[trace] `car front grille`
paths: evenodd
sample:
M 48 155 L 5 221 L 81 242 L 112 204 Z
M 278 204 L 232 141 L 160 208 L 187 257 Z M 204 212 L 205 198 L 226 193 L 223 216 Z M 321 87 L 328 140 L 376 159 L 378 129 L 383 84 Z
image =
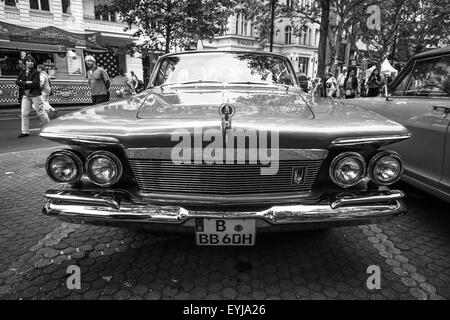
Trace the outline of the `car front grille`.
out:
M 261 168 L 269 166 L 260 164 L 174 164 L 171 160 L 155 159 L 128 159 L 140 190 L 145 193 L 170 193 L 220 195 L 232 195 L 262 193 L 307 192 L 311 190 L 319 171 L 323 160 L 319 159 L 309 160 L 279 160 L 277 173 L 273 175 L 261 175 Z M 301 170 L 305 176 L 301 184 L 293 184 L 293 170 Z

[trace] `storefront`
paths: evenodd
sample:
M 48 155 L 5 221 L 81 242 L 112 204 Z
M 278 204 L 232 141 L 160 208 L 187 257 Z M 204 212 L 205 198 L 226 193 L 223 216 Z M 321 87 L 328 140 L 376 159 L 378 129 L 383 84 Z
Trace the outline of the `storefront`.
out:
M 18 105 L 18 88 L 15 84 L 19 72 L 24 66 L 22 60 L 27 54 L 31 54 L 36 60 L 38 64 L 42 64 L 51 78 L 53 95 L 49 98 L 51 104 L 91 104 L 90 88 L 87 80 L 84 59 L 85 54 L 96 54 L 103 58 L 98 60 L 98 65 L 106 69 L 112 80 L 111 92 L 111 101 L 120 98 L 120 91 L 126 86 L 122 71 L 126 68 L 125 54 L 116 52 L 99 44 L 96 38 L 101 38 L 97 33 L 85 34 L 75 34 L 51 26 L 38 29 L 32 29 L 5 23 L 0 23 L 1 34 L 0 41 L 0 106 Z

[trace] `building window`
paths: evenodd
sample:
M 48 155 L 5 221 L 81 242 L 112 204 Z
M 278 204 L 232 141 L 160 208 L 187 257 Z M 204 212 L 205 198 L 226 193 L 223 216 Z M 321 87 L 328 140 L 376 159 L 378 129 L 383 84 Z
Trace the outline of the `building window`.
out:
M 66 14 L 71 14 L 71 5 L 70 0 L 61 0 L 62 8 L 62 12 Z
M 94 9 L 95 19 L 100 20 L 115 22 L 116 20 L 116 13 L 111 10 L 110 11 L 109 1 L 105 0 L 94 0 Z
M 307 33 L 308 28 L 303 34 L 303 43 L 301 44 L 306 45 L 307 43 L 307 39 L 308 31 Z
M 298 67 L 299 73 L 307 74 L 308 73 L 308 69 L 309 59 L 310 58 L 300 57 L 298 59 Z
M 320 35 L 319 30 L 316 29 L 315 32 L 315 36 L 314 45 L 317 46 L 318 46 L 319 39 Z
M 245 15 L 241 14 L 238 14 L 236 20 L 236 33 L 237 35 L 246 36 L 251 36 L 252 34 L 251 28 L 249 28 L 249 24 L 250 22 Z M 248 34 L 248 30 L 250 29 L 250 34 Z
M 312 43 L 312 30 L 310 29 L 308 29 L 308 45 L 310 45 L 311 47 Z
M 290 26 L 286 26 L 285 29 L 285 44 L 291 44 L 292 36 L 292 27 Z
M 29 1 L 30 5 L 30 9 L 46 11 L 50 11 L 49 2 L 49 0 L 31 0 Z
M 5 0 L 5 4 L 6 6 L 10 6 L 15 7 L 16 5 L 16 1 L 18 0 Z
M 286 7 L 289 8 L 293 9 L 293 8 L 295 4 L 295 0 L 286 0 Z

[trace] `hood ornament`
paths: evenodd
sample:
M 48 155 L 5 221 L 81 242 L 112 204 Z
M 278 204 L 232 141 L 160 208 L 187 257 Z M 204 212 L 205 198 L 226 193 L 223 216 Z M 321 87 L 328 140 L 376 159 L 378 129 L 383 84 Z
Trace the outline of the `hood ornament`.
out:
M 218 112 L 222 119 L 222 134 L 225 135 L 227 129 L 231 129 L 231 120 L 235 113 L 235 108 L 231 105 L 228 103 L 223 103 L 219 108 Z

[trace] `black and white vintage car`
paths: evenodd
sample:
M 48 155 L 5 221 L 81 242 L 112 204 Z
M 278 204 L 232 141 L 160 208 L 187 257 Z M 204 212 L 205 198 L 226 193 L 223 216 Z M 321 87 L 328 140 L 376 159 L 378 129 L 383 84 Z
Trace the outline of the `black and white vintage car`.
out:
M 149 87 L 142 93 L 117 101 L 89 107 L 58 118 L 43 129 L 39 136 L 68 145 L 49 156 L 46 163 L 47 174 L 62 187 L 44 192 L 47 201 L 43 209 L 44 214 L 72 222 L 119 226 L 138 226 L 159 230 L 193 232 L 199 245 L 253 245 L 257 232 L 318 228 L 373 223 L 404 214 L 406 209 L 401 199 L 404 195 L 400 190 L 392 190 L 388 187 L 400 179 L 403 169 L 401 158 L 397 153 L 386 150 L 385 146 L 409 138 L 410 134 L 404 127 L 373 112 L 332 100 L 314 101 L 302 92 L 289 59 L 280 55 L 261 52 L 213 51 L 189 51 L 161 56 L 151 77 Z

